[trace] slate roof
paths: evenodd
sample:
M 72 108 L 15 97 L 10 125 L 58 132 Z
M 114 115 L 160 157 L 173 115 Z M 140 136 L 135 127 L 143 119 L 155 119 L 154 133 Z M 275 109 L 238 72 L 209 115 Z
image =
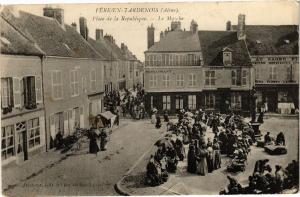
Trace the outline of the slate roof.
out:
M 0 17 L 0 30 L 1 34 L 0 39 L 1 44 L 0 45 L 0 50 L 2 54 L 17 55 L 25 55 L 42 56 L 43 52 L 37 46 L 18 31 L 12 26 L 2 17 Z
M 177 52 L 200 51 L 201 49 L 200 50 L 199 40 L 197 34 L 194 34 L 190 31 L 184 31 L 178 30 L 180 31 L 171 31 L 166 34 L 159 42 L 154 43 L 154 45 L 149 48 L 146 52 Z
M 92 48 L 86 40 L 72 27 L 68 25 L 61 25 L 54 19 L 48 17 L 44 17 L 31 14 L 26 12 L 20 11 L 19 10 L 18 15 L 13 14 L 8 8 L 4 8 L 1 14 L 4 18 L 16 28 L 23 33 L 33 42 L 35 42 L 47 56 L 73 57 L 78 58 L 94 58 L 103 59 L 103 57 Z
M 237 39 L 237 35 L 236 32 L 228 31 L 199 31 L 198 33 L 202 52 L 204 61 L 204 65 L 213 66 L 223 66 L 223 48 L 229 48 L 232 52 L 232 66 L 251 66 L 251 60 L 246 47 L 245 41 Z
M 299 53 L 298 48 L 298 42 L 299 38 L 298 27 L 297 25 L 281 25 L 277 26 L 267 25 L 246 25 L 245 30 L 246 28 L 246 38 L 247 46 L 251 55 L 296 55 Z M 236 25 L 232 27 L 236 30 Z M 286 41 L 284 40 L 288 40 L 288 44 Z

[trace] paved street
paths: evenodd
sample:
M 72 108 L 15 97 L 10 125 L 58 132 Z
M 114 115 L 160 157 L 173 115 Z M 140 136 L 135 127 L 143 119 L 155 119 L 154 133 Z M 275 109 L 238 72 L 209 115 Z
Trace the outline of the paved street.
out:
M 186 168 L 187 163 L 186 159 L 178 164 L 178 169 L 175 174 L 171 174 L 168 181 L 160 186 L 156 187 L 149 187 L 144 185 L 141 179 L 145 174 L 145 167 L 149 159 L 150 154 L 155 152 L 156 148 L 154 147 L 151 153 L 148 154 L 124 181 L 122 181 L 121 186 L 125 191 L 130 193 L 133 195 L 157 195 L 182 194 L 186 195 L 193 194 L 191 195 L 208 194 L 218 194 L 222 188 L 226 188 L 229 183 L 226 177 L 228 173 L 226 170 L 229 160 L 226 156 L 222 156 L 222 167 L 212 173 L 207 174 L 205 177 L 187 173 Z M 263 159 L 268 158 L 274 173 L 275 168 L 275 164 L 280 164 L 285 168 L 293 159 L 298 160 L 298 119 L 295 118 L 289 119 L 278 117 L 273 117 L 265 119 L 265 123 L 260 127 L 263 135 L 268 131 L 270 131 L 271 135 L 276 136 L 281 130 L 286 137 L 286 141 L 288 152 L 286 155 L 268 155 L 263 148 L 259 148 L 255 146 L 251 146 L 251 153 L 248 157 L 248 162 L 245 172 L 236 174 L 230 173 L 233 176 L 244 186 L 248 185 L 248 176 L 253 173 L 255 162 L 259 159 Z M 210 128 L 206 135 L 212 135 Z
M 137 121 L 129 120 L 122 120 L 124 124 L 112 134 L 106 152 L 100 152 L 97 157 L 91 154 L 87 154 L 87 143 L 84 151 L 81 151 L 81 154 L 76 154 L 68 156 L 67 158 L 48 168 L 43 170 L 43 172 L 35 176 L 33 176 L 24 182 L 19 183 L 14 187 L 5 191 L 5 194 L 11 196 L 33 196 L 38 194 L 49 195 L 118 195 L 114 189 L 114 185 L 126 172 L 149 148 L 157 138 L 161 135 L 161 131 L 165 131 L 165 128 L 158 130 L 151 124 L 149 120 L 141 120 Z

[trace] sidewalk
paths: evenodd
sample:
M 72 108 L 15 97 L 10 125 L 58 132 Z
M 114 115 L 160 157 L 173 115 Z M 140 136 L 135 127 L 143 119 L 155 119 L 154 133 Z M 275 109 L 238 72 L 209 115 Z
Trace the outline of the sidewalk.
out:
M 73 154 L 78 154 L 82 152 L 88 152 L 88 140 L 84 138 L 84 142 L 81 150 L 74 152 L 70 150 L 65 153 L 61 153 L 61 150 L 51 150 L 47 152 L 40 153 L 33 156 L 28 160 L 16 165 L 10 166 L 5 167 L 7 168 L 2 168 L 2 192 L 12 189 L 18 185 L 23 184 L 28 180 L 42 173 L 46 170 L 51 168 L 63 161 Z M 126 122 L 121 121 L 119 126 L 112 127 L 112 133 L 121 127 L 126 125 Z

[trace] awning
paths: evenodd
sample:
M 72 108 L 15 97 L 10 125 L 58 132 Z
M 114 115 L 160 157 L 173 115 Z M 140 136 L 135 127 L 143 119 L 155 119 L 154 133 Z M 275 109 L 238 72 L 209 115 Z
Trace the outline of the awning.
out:
M 108 111 L 104 112 L 100 114 L 98 114 L 107 120 L 112 120 L 110 119 L 115 118 L 115 115 L 110 112 L 111 111 Z

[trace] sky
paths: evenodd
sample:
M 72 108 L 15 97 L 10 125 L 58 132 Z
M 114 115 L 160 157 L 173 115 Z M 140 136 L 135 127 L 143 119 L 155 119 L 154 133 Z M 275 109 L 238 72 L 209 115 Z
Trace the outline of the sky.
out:
M 291 1 L 275 1 L 253 2 L 207 2 L 187 3 L 141 3 L 119 4 L 71 4 L 25 5 L 14 5 L 15 10 L 21 10 L 42 16 L 44 6 L 58 7 L 64 9 L 64 19 L 66 24 L 77 23 L 77 29 L 79 26 L 79 17 L 86 17 L 89 30 L 89 36 L 95 39 L 95 28 L 103 29 L 105 34 L 111 34 L 115 39 L 117 44 L 120 46 L 121 42 L 125 43 L 132 52 L 142 61 L 144 61 L 144 51 L 147 50 L 147 27 L 152 24 L 155 28 L 155 41 L 159 41 L 159 37 L 160 31 L 163 31 L 169 27 L 172 20 L 180 20 L 182 29 L 189 30 L 190 22 L 194 19 L 198 24 L 198 30 L 225 30 L 226 23 L 229 19 L 233 25 L 237 24 L 238 14 L 246 14 L 246 25 L 276 25 L 299 24 L 298 17 L 298 3 Z M 140 18 L 141 22 L 133 21 L 121 20 L 122 17 L 133 17 Z M 114 21 L 116 16 L 119 21 Z M 102 18 L 105 20 L 100 20 Z

